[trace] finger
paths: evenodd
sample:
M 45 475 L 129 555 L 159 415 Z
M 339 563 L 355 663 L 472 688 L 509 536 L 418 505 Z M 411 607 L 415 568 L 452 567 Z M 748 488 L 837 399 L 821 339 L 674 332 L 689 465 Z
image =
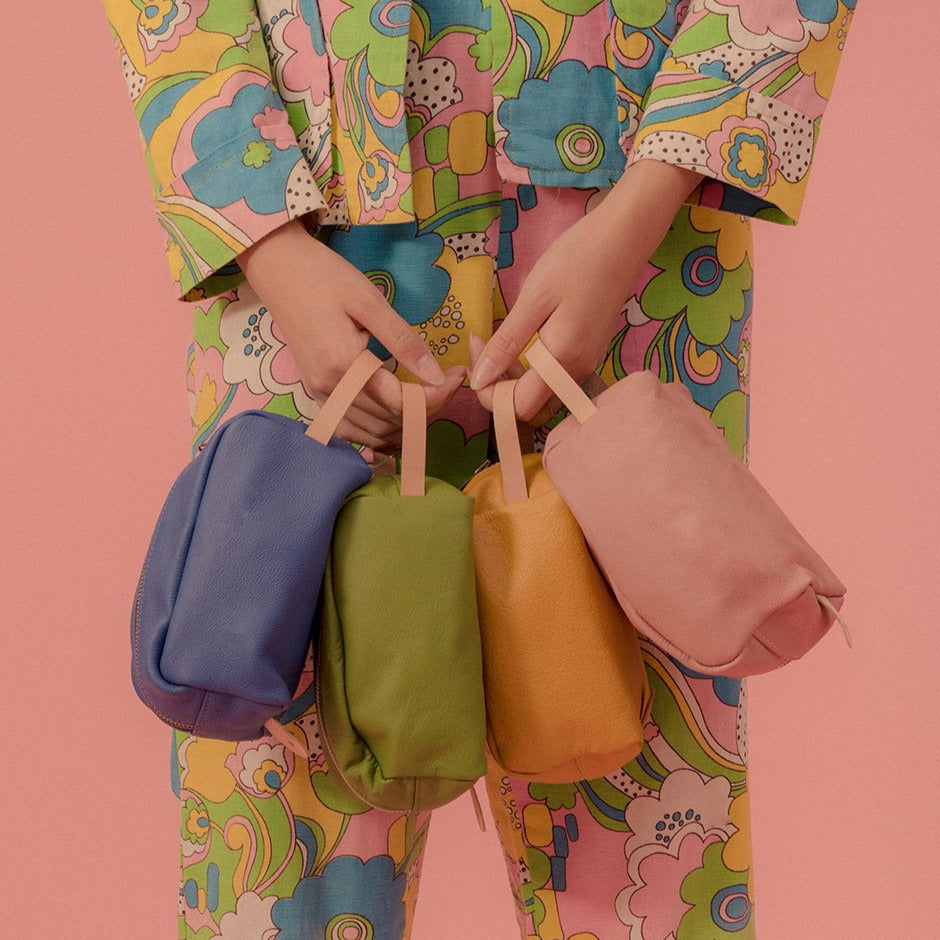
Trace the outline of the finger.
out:
M 391 417 L 400 421 L 402 413 L 402 405 L 401 382 L 390 369 L 383 367 L 375 372 L 366 383 L 361 394 L 365 400 L 370 400 L 374 408 L 380 409 L 385 417 Z
M 363 395 L 372 396 L 371 401 L 373 409 L 371 413 L 380 415 L 387 420 L 393 420 L 400 428 L 402 415 L 401 382 L 388 370 L 380 369 L 373 376 L 363 389 Z M 449 368 L 445 373 L 445 384 L 441 386 L 423 386 L 426 392 L 428 413 L 438 410 L 451 399 L 466 378 L 467 370 L 462 364 Z M 356 404 L 361 400 L 357 397 Z
M 353 407 L 361 412 L 360 417 L 365 414 L 378 421 L 400 424 L 401 415 L 400 400 L 400 383 L 387 368 L 379 368 L 369 379 L 353 400 L 347 412 L 351 413 Z M 305 379 L 301 379 L 304 390 L 310 398 L 322 406 L 345 373 L 346 369 L 340 368 L 329 377 L 320 377 L 316 387 L 312 388 Z M 374 390 L 378 386 L 381 390 L 381 400 L 377 400 Z M 394 397 L 397 393 L 398 405 L 394 404 Z M 361 426 L 368 428 L 371 425 L 367 422 Z
M 438 387 L 431 387 L 425 386 L 426 406 L 428 415 L 436 413 L 449 403 L 462 385 L 468 373 L 467 367 L 463 365 L 456 365 L 445 371 L 445 385 Z
M 345 416 L 351 423 L 376 437 L 383 438 L 401 431 L 401 418 L 379 418 L 353 404 L 347 409 Z
M 441 385 L 444 381 L 444 374 L 435 358 L 417 332 L 376 292 L 375 300 L 362 306 L 353 316 L 363 326 L 384 345 L 386 349 L 416 376 L 431 385 Z
M 514 397 L 517 415 L 521 420 L 532 423 L 535 418 L 541 419 L 545 413 L 542 409 L 549 401 L 552 396 L 551 389 L 532 368 L 530 369 L 518 380 Z M 550 411 L 544 421 L 549 420 L 553 414 Z M 545 422 L 540 420 L 539 424 Z
M 497 376 L 494 381 L 476 390 L 479 400 L 487 410 L 493 411 L 493 395 L 495 391 L 496 381 L 502 378 L 517 378 L 524 374 L 525 370 L 518 358 L 501 376 Z M 471 371 L 475 363 L 479 361 L 482 351 L 486 344 L 479 336 L 471 332 L 470 337 L 470 347 Z
M 486 345 L 485 340 L 477 334 L 471 330 L 469 336 L 469 345 L 470 373 L 472 374 L 479 357 Z
M 510 311 L 500 324 L 481 352 L 479 360 L 471 373 L 470 388 L 477 390 L 491 383 L 508 371 L 513 361 L 517 360 L 525 347 L 551 312 L 535 300 L 534 291 L 530 297 L 523 291 Z
M 336 436 L 351 443 L 363 445 L 382 452 L 401 447 L 401 434 L 394 435 L 387 438 L 373 435 L 345 417 L 340 420 L 335 432 Z

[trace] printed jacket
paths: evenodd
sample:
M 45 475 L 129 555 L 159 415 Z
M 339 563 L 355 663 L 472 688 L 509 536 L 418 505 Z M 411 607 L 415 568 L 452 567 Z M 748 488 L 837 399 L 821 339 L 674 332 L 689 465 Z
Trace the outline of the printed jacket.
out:
M 409 38 L 410 0 L 102 0 L 140 132 L 157 217 L 166 232 L 168 264 L 178 299 L 190 302 L 228 290 L 244 280 L 235 256 L 272 230 L 298 216 L 306 225 L 414 222 L 408 122 L 421 120 L 422 105 L 404 78 L 410 55 L 420 60 L 421 50 Z M 494 108 L 491 132 L 502 179 L 562 187 L 610 187 L 633 160 L 649 158 L 690 167 L 705 177 L 687 201 L 789 225 L 797 223 L 824 114 L 857 0 L 454 0 L 461 24 L 479 22 L 478 68 L 492 75 Z

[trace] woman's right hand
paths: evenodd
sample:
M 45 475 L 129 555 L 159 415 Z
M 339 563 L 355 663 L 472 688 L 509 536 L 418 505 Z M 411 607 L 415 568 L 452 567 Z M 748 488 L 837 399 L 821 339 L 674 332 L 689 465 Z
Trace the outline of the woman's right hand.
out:
M 294 220 L 276 229 L 238 255 L 237 259 L 250 285 L 276 321 L 297 364 L 306 393 L 319 403 L 325 400 L 373 334 L 409 371 L 431 385 L 425 388 L 429 416 L 451 400 L 467 374 L 466 366 L 454 366 L 444 373 L 419 335 L 388 303 L 374 284 L 351 263 L 307 232 L 300 220 Z M 402 394 L 400 382 L 387 368 L 380 368 L 368 381 L 337 427 L 336 436 L 386 453 L 401 447 Z

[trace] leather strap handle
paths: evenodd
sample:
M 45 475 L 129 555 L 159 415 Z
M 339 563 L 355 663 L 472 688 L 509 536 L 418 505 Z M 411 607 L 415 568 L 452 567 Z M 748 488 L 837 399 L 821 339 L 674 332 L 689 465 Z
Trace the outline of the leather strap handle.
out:
M 415 382 L 402 382 L 403 412 L 401 473 L 400 490 L 401 495 L 414 495 L 423 496 L 425 492 L 427 422 L 426 398 L 423 388 Z
M 305 433 L 325 445 L 329 443 L 340 421 L 356 397 L 370 378 L 382 364 L 381 360 L 367 348 L 358 355 L 309 424 Z
M 514 403 L 514 396 L 517 379 L 497 381 L 494 391 L 493 406 L 495 434 L 500 463 L 504 500 L 508 503 L 527 499 L 528 495 Z
M 584 423 L 596 412 L 597 406 L 549 350 L 538 334 L 524 353 L 530 364 L 580 423 Z
M 850 649 L 854 646 L 853 640 L 847 624 L 838 611 L 827 596 L 815 591 L 818 601 L 830 609 L 834 616 L 841 626 L 844 638 L 847 645 Z

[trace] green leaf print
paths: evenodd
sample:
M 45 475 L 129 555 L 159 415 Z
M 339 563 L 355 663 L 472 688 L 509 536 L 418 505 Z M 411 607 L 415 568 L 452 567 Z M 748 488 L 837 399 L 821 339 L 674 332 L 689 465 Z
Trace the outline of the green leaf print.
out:
M 660 270 L 641 293 L 640 302 L 645 314 L 654 320 L 667 320 L 685 311 L 689 331 L 698 342 L 707 345 L 716 345 L 724 341 L 730 330 L 732 320 L 740 320 L 745 314 L 745 293 L 752 286 L 752 269 L 746 257 L 735 269 L 724 268 L 718 259 L 717 246 L 718 232 L 700 232 L 691 225 L 688 206 L 683 206 L 677 214 L 670 229 L 651 259 L 651 263 Z
M 617 17 L 626 24 L 639 28 L 649 28 L 659 23 L 666 11 L 667 4 L 666 0 L 612 0 L 613 10 Z

